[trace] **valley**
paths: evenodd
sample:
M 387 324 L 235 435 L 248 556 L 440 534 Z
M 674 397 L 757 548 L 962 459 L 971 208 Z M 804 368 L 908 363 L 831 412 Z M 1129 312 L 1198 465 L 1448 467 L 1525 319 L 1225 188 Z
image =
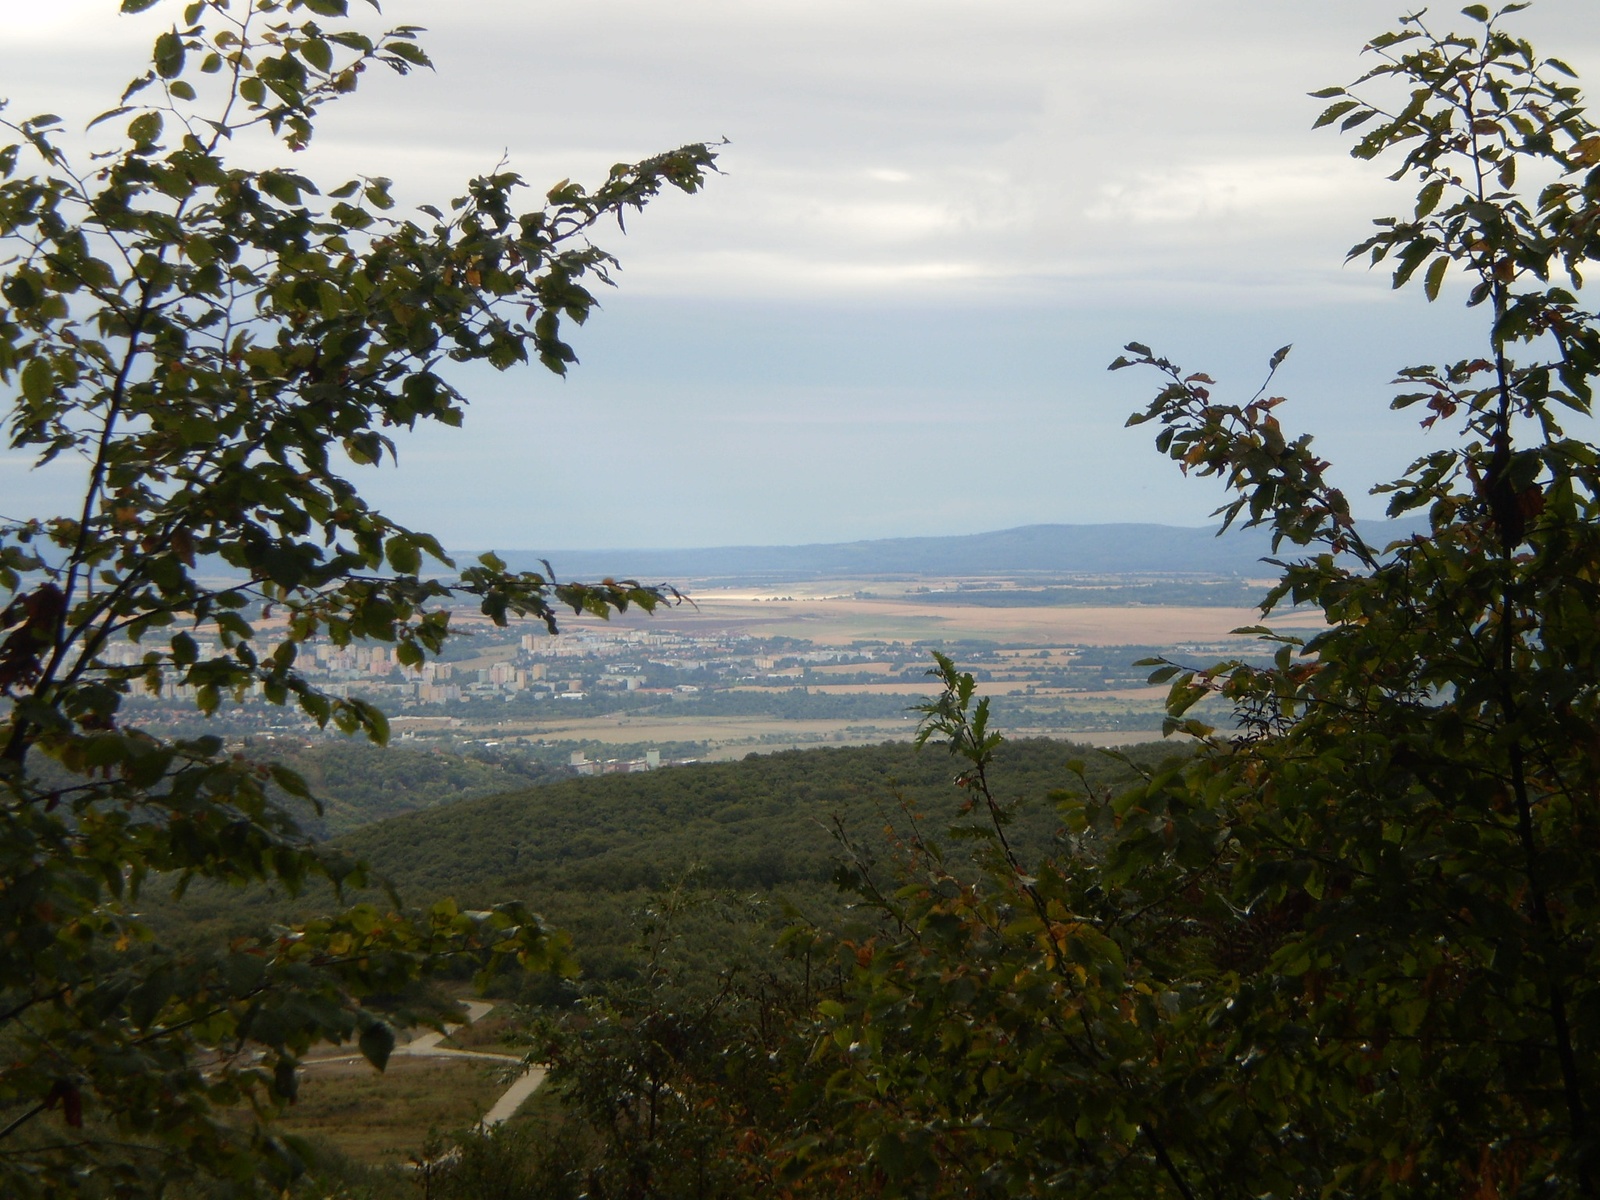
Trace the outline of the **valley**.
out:
M 1142 577 L 941 576 L 843 578 L 770 584 L 679 581 L 683 599 L 652 614 L 629 612 L 606 620 L 569 615 L 555 638 L 533 623 L 498 628 L 469 608 L 452 612 L 453 636 L 441 658 L 415 671 L 398 667 L 381 647 L 342 649 L 317 641 L 301 647 L 297 659 L 308 678 L 332 694 L 367 699 L 387 712 L 396 743 L 469 753 L 531 756 L 550 768 L 592 771 L 643 769 L 651 748 L 662 762 L 717 760 L 808 746 L 866 745 L 911 737 L 916 721 L 908 709 L 933 693 L 930 650 L 940 649 L 976 675 L 999 727 L 1016 736 L 1060 737 L 1105 746 L 1158 738 L 1165 689 L 1148 687 L 1140 659 L 1163 656 L 1198 664 L 1262 653 L 1253 638 L 1233 631 L 1262 621 L 1258 610 L 1240 605 L 1057 603 L 1061 594 L 1141 590 L 1160 600 L 1175 589 L 1186 598 L 1220 588 L 1234 595 L 1262 587 L 1235 579 L 1155 581 Z M 155 727 L 294 741 L 320 736 L 304 715 L 248 697 L 207 722 L 197 721 L 180 690 L 132 705 Z M 1276 631 L 1311 636 L 1310 620 L 1289 610 L 1269 621 Z M 262 650 L 270 650 L 272 625 L 264 621 Z

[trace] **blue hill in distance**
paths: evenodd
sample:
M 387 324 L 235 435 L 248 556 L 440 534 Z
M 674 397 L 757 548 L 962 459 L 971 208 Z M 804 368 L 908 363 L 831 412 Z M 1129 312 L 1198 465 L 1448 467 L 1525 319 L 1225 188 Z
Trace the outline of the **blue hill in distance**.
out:
M 1260 561 L 1271 556 L 1271 534 L 1265 529 L 1232 530 L 1218 537 L 1214 528 L 1129 523 L 1084 525 L 1042 524 L 971 535 L 897 538 L 787 546 L 741 546 L 656 550 L 497 550 L 511 569 L 542 570 L 540 561 L 547 558 L 561 579 L 631 578 L 641 580 L 760 582 L 923 576 L 1022 576 L 1139 575 L 1265 578 L 1277 572 Z M 1418 527 L 1412 522 L 1364 522 L 1362 534 L 1379 546 L 1410 534 Z M 1295 548 L 1285 544 L 1281 553 L 1292 557 Z M 464 551 L 456 561 L 470 560 Z

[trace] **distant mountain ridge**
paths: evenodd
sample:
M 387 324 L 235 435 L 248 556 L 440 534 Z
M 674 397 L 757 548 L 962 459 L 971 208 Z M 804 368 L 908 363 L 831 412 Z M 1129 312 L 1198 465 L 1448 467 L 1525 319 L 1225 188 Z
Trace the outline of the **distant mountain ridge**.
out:
M 1271 534 L 1266 529 L 1232 530 L 1219 537 L 1214 528 L 1129 523 L 1088 525 L 1042 524 L 971 535 L 897 538 L 787 546 L 739 546 L 664 550 L 498 551 L 512 569 L 537 570 L 546 558 L 562 579 L 591 579 L 602 576 L 653 581 L 664 579 L 794 580 L 909 575 L 1004 575 L 1008 574 L 1261 576 L 1273 573 L 1259 561 L 1271 554 Z M 1362 531 L 1379 545 L 1413 533 L 1413 522 L 1370 522 Z

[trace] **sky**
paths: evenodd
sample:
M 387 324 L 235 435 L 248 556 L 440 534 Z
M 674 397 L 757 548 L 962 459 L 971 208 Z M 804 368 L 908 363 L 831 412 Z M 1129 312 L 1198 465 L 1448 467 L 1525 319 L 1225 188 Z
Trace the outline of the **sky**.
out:
M 1305 93 L 1358 75 L 1365 41 L 1392 26 L 1402 7 L 1387 0 L 585 0 L 387 0 L 377 24 L 418 24 L 437 69 L 402 78 L 370 75 L 358 95 L 330 109 L 296 168 L 331 187 L 357 173 L 392 177 L 404 204 L 446 201 L 503 158 L 539 191 L 566 177 L 596 183 L 608 166 L 691 141 L 726 138 L 719 174 L 699 196 L 668 196 L 595 240 L 622 259 L 617 286 L 575 341 L 581 362 L 564 381 L 537 369 L 464 372 L 457 381 L 473 402 L 464 428 L 404 435 L 398 466 L 353 471 L 364 492 L 391 515 L 462 549 L 660 548 L 972 533 L 1035 523 L 1153 522 L 1200 526 L 1223 497 L 1215 485 L 1182 477 L 1125 418 L 1153 394 L 1154 378 L 1104 368 L 1133 339 L 1219 379 L 1221 395 L 1249 397 L 1276 347 L 1295 344 L 1277 382 L 1285 425 L 1311 433 L 1363 515 L 1382 509 L 1363 493 L 1434 443 L 1386 405 L 1395 370 L 1472 353 L 1483 324 L 1450 290 L 1436 306 L 1343 256 L 1378 216 L 1405 211 L 1414 193 L 1348 156 L 1346 139 L 1309 128 L 1321 105 Z M 16 116 L 51 110 L 79 126 L 108 106 L 181 7 L 171 0 L 138 17 L 116 17 L 114 0 L 0 0 L 0 90 Z M 1589 77 L 1600 70 L 1600 32 L 1591 0 L 1541 0 L 1515 28 Z M 73 480 L 0 457 L 0 512 L 16 517 L 67 504 Z

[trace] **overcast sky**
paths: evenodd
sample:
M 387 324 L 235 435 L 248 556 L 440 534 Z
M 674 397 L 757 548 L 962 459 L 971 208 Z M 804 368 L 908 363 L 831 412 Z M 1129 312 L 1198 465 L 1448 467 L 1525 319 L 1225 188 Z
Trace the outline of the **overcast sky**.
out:
M 385 20 L 423 25 L 437 72 L 368 80 L 356 98 L 327 110 L 315 143 L 294 165 L 331 186 L 357 172 L 393 176 L 408 204 L 446 200 L 505 155 L 540 190 L 566 176 L 593 183 L 608 165 L 690 141 L 726 137 L 721 175 L 698 197 L 669 196 L 600 241 L 624 261 L 618 287 L 577 342 L 582 362 L 565 382 L 533 370 L 463 377 L 474 404 L 465 428 L 404 439 L 400 466 L 360 477 L 390 512 L 459 546 L 539 549 L 763 544 L 971 532 L 1042 522 L 1204 522 L 1219 493 L 1179 475 L 1124 418 L 1147 399 L 1154 380 L 1104 370 L 1124 342 L 1138 338 L 1248 396 L 1276 346 L 1296 344 L 1280 380 L 1286 423 L 1310 430 L 1353 491 L 1398 472 L 1427 443 L 1385 405 L 1394 369 L 1467 351 L 1481 323 L 1455 306 L 1388 291 L 1387 277 L 1341 261 L 1372 217 L 1404 210 L 1410 194 L 1350 157 L 1338 134 L 1308 129 L 1320 106 L 1304 93 L 1358 73 L 1361 46 L 1401 10 L 1384 0 L 627 0 L 386 0 Z M 108 106 L 178 5 L 118 19 L 114 0 L 0 0 L 0 89 L 17 116 L 49 110 L 79 124 Z M 1600 71 L 1600 35 L 1592 0 L 1541 0 L 1518 24 L 1542 51 Z M 7 515 L 33 515 L 64 489 L 5 459 L 0 494 Z

